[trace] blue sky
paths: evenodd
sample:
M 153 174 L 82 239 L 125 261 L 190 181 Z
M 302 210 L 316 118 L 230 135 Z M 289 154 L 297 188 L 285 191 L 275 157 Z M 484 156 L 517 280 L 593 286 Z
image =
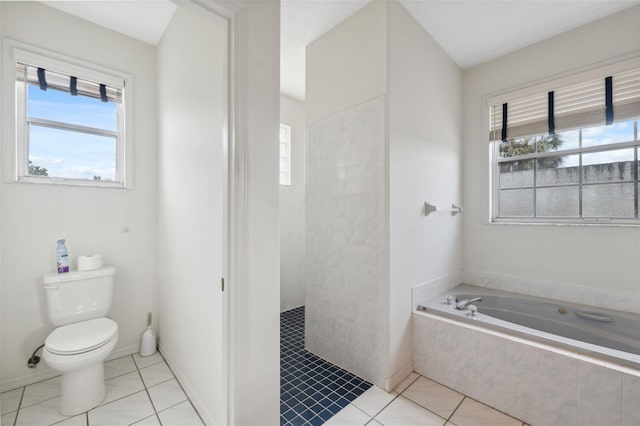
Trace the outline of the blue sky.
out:
M 93 176 L 100 176 L 104 179 L 115 179 L 116 153 L 116 142 L 114 138 L 67 131 L 32 125 L 30 131 L 30 150 L 29 157 L 33 164 L 45 167 L 49 172 L 49 176 L 82 179 L 93 179 Z M 97 99 L 81 96 L 72 96 L 68 93 L 50 89 L 43 91 L 38 86 L 28 85 L 28 116 L 33 117 L 116 131 L 117 127 L 116 103 L 111 102 L 105 103 Z

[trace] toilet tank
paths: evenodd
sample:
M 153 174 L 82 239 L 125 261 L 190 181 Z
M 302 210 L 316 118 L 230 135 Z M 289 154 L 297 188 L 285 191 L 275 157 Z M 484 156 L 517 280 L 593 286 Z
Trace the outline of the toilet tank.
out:
M 88 271 L 71 271 L 67 273 L 49 273 L 44 275 L 43 279 L 46 298 L 48 316 L 53 325 L 58 326 L 107 316 L 111 308 L 113 297 L 115 275 L 116 271 L 114 267 L 104 267 L 99 269 Z

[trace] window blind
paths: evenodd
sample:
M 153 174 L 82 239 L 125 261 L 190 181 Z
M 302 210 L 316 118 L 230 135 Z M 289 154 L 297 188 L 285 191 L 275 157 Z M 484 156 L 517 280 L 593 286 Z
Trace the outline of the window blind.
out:
M 16 73 L 18 81 L 23 81 L 44 88 L 50 88 L 70 93 L 73 95 L 81 95 L 122 104 L 123 92 L 122 88 L 116 88 L 67 75 L 25 64 L 16 61 Z
M 640 117 L 640 57 L 626 62 L 583 73 L 512 93 L 489 99 L 490 115 L 490 141 L 503 139 L 503 109 L 505 103 L 507 112 L 506 138 L 510 139 L 549 132 L 558 132 L 607 124 L 607 116 L 612 118 L 611 122 L 618 122 Z M 607 77 L 612 80 L 610 97 L 612 101 L 612 107 L 607 114 Z

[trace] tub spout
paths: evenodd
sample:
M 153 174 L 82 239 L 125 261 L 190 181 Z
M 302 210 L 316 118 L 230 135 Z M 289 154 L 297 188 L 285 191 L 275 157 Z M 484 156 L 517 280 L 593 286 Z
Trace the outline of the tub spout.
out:
M 460 301 L 455 304 L 456 309 L 461 310 L 465 310 L 469 304 L 480 301 L 482 301 L 482 297 L 476 297 L 474 298 L 465 299 L 461 301 Z

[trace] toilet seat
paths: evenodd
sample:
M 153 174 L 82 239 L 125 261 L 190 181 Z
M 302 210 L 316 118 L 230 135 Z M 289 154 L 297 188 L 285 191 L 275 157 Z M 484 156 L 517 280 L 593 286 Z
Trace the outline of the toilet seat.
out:
M 118 326 L 116 322 L 108 318 L 103 317 L 71 324 L 56 328 L 45 340 L 45 346 L 48 351 L 54 354 L 61 355 L 71 355 L 78 354 L 94 350 L 110 342 L 113 338 L 117 336 Z

